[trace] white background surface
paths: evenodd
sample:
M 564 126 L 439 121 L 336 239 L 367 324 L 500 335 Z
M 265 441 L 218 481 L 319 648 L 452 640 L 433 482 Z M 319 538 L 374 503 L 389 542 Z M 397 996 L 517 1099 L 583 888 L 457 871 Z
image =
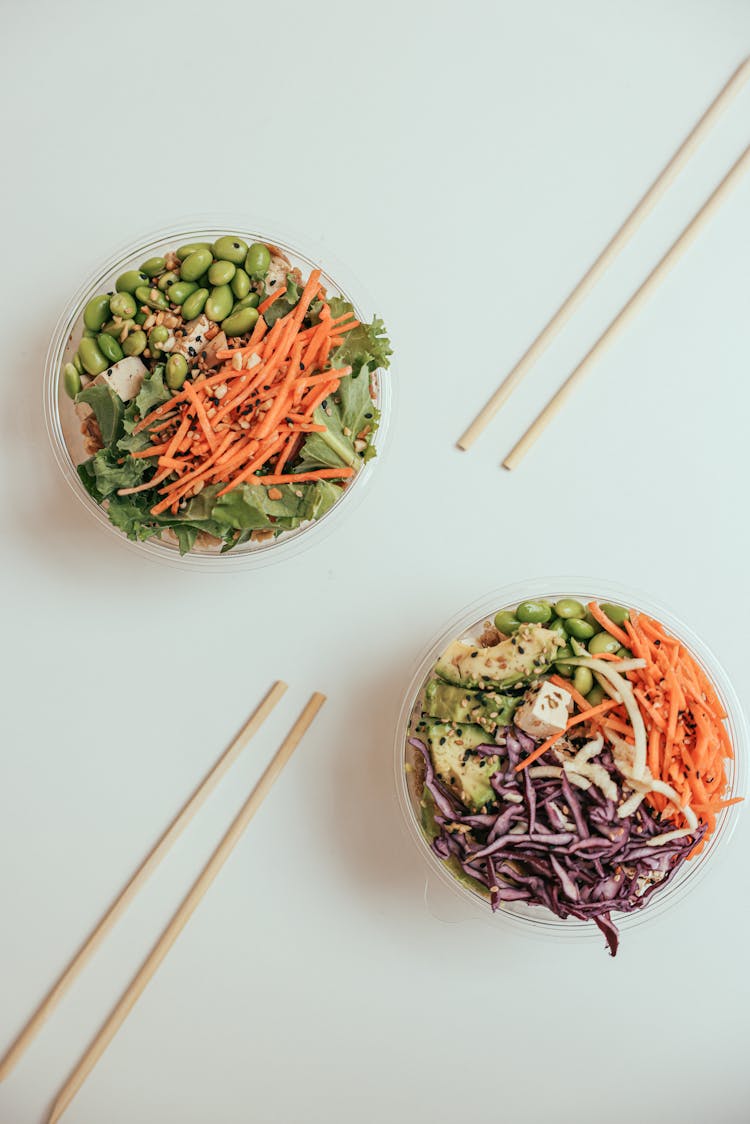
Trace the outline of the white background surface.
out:
M 744 184 L 516 474 L 496 467 L 515 438 L 672 240 L 748 141 L 749 88 L 603 285 L 469 456 L 453 448 L 458 434 L 629 210 L 750 47 L 750 7 L 744 2 L 403 3 L 12 3 L 4 2 L 0 100 L 5 157 L 0 316 L 5 345 L 1 456 L 4 704 L 0 713 L 0 1051 L 7 1045 L 103 909 L 272 679 L 286 677 L 290 695 L 102 950 L 0 1093 L 1 1124 L 35 1124 L 143 957 L 309 692 L 319 687 L 331 698 L 312 733 L 130 1019 L 69 1111 L 70 1124 L 325 1124 L 503 1119 L 519 1124 L 647 1121 L 734 1124 L 748 1119 L 748 822 L 696 892 L 672 912 L 628 934 L 616 962 L 595 945 L 554 947 L 503 928 L 439 922 L 424 907 L 422 862 L 400 827 L 391 766 L 391 730 L 414 659 L 445 619 L 492 587 L 545 573 L 588 572 L 634 585 L 667 602 L 717 650 L 747 703 L 747 581 L 750 182 Z M 141 560 L 97 527 L 59 478 L 41 423 L 41 369 L 49 332 L 69 293 L 105 254 L 136 235 L 193 213 L 220 210 L 275 218 L 281 228 L 307 232 L 360 275 L 392 333 L 399 398 L 391 445 L 356 513 L 311 553 L 263 571 L 210 576 Z

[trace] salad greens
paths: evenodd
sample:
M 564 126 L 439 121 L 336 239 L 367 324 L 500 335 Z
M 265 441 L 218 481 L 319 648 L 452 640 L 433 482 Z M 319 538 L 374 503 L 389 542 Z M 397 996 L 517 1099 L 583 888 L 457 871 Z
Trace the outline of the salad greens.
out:
M 391 348 L 381 319 L 360 323 L 350 302 L 325 293 L 316 270 L 305 280 L 277 248 L 226 236 L 212 244 L 192 244 L 121 275 L 116 293 L 91 299 L 84 314 L 86 331 L 71 371 L 65 370 L 65 388 L 73 394 L 91 456 L 76 468 L 87 493 L 106 510 L 111 523 L 134 541 L 173 533 L 183 554 L 195 548 L 200 536 L 208 536 L 225 551 L 256 537 L 274 537 L 325 516 L 376 451 L 374 440 L 380 418 L 376 403 L 378 382 L 390 362 Z M 219 262 L 230 283 L 211 290 L 199 288 L 211 262 Z

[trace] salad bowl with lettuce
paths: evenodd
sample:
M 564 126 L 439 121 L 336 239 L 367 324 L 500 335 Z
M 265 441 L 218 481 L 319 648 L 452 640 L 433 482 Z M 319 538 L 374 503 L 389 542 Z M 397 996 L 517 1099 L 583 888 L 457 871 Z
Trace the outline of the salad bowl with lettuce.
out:
M 49 351 L 45 384 L 46 420 L 58 462 L 77 495 L 102 522 L 142 550 L 168 560 L 184 558 L 197 565 L 268 562 L 309 542 L 316 527 L 332 525 L 336 513 L 351 509 L 353 493 L 360 495 L 383 446 L 392 395 L 388 376 L 391 348 L 381 319 L 365 315 L 342 284 L 294 248 L 265 236 L 224 228 L 172 230 L 131 248 L 103 267 L 82 289 L 60 321 Z

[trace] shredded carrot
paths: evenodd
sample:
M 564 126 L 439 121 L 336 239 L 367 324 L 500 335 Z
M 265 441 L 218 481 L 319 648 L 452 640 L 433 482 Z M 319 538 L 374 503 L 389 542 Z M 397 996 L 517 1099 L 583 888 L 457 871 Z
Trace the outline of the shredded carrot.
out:
M 253 477 L 250 483 L 257 485 L 276 485 L 282 483 L 295 483 L 309 481 L 351 477 L 355 471 L 351 468 L 344 468 L 338 469 L 330 468 L 301 473 L 294 473 L 279 475 L 269 475 L 261 477 Z
M 287 286 L 284 285 L 264 299 L 258 306 L 258 311 L 261 316 L 270 308 L 273 303 L 287 292 Z
M 706 828 L 701 842 L 691 849 L 690 858 L 700 853 L 719 821 L 719 814 L 742 800 L 727 794 L 728 782 L 725 762 L 734 755 L 725 721 L 726 712 L 709 677 L 686 648 L 655 619 L 633 612 L 622 628 L 610 621 L 598 603 L 592 602 L 587 606 L 593 618 L 624 647 L 629 647 L 646 666 L 625 672 L 647 725 L 646 762 L 652 777 L 673 787 L 682 806 L 678 806 L 661 794 L 652 792 L 646 797 L 654 809 L 677 828 L 688 825 L 683 808 L 691 807 Z M 552 674 L 549 680 L 569 692 L 579 711 L 567 721 L 566 730 L 585 722 L 592 734 L 598 727 L 618 732 L 630 744 L 635 744 L 635 736 L 624 706 L 611 698 L 592 708 L 568 681 Z M 546 740 L 516 766 L 516 772 L 524 769 L 553 747 L 563 735 L 558 734 Z M 598 652 L 596 658 L 621 663 L 616 655 Z
M 567 691 L 581 710 L 587 709 L 589 705 L 585 697 L 576 690 L 570 681 L 563 678 L 557 675 L 550 675 L 549 681 Z
M 325 479 L 347 481 L 356 471 L 350 466 L 299 473 L 292 469 L 305 435 L 326 432 L 325 420 L 314 413 L 351 373 L 351 367 L 331 368 L 331 360 L 343 337 L 360 322 L 350 312 L 333 318 L 320 282 L 320 270 L 313 270 L 296 305 L 269 328 L 262 314 L 287 290 L 282 286 L 259 306 L 260 315 L 247 343 L 221 349 L 216 354 L 222 365 L 212 373 L 189 378 L 180 390 L 136 422 L 134 432 L 148 431 L 150 446 L 133 454 L 139 459 L 155 458 L 158 474 L 136 490 L 158 489 L 160 499 L 151 509 L 154 516 L 166 511 L 176 512 L 181 501 L 198 493 L 206 485 L 221 484 L 220 496 L 243 483 L 300 483 Z M 311 304 L 319 295 L 322 301 L 317 323 L 308 328 L 301 325 Z M 130 488 L 119 494 L 132 494 Z
M 594 600 L 588 603 L 587 607 L 592 616 L 607 632 L 620 642 L 623 647 L 628 647 L 629 643 L 628 637 L 607 615 Z
M 647 722 L 648 734 L 647 763 L 653 778 L 674 786 L 685 806 L 689 805 L 707 828 L 702 843 L 691 851 L 691 857 L 697 854 L 716 826 L 718 812 L 742 799 L 724 797 L 728 784 L 725 762 L 733 754 L 728 732 L 724 724 L 725 712 L 713 686 L 700 665 L 680 641 L 669 635 L 661 623 L 644 614 L 631 613 L 631 619 L 625 623 L 628 645 L 646 666 L 627 673 L 636 699 Z M 653 807 L 678 827 L 686 823 L 684 813 L 661 795 L 652 793 L 647 797 Z M 588 607 L 596 618 L 595 607 Z
M 605 727 L 610 728 L 627 736 L 633 738 L 634 735 L 632 727 L 625 720 L 608 715 L 601 722 Z

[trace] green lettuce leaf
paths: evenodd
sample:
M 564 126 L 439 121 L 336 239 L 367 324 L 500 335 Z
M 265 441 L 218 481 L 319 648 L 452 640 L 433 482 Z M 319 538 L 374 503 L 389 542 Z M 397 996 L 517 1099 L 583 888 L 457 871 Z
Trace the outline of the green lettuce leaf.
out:
M 342 343 L 332 356 L 332 366 L 337 367 L 351 365 L 355 376 L 365 364 L 373 371 L 379 368 L 387 368 L 390 362 L 389 357 L 393 352 L 386 334 L 384 322 L 375 316 L 370 324 L 362 323 L 347 333 Z M 340 297 L 332 297 L 329 302 L 332 317 L 336 318 L 348 312 L 355 312 L 351 303 Z
M 90 462 L 99 495 L 104 498 L 109 496 L 121 488 L 131 487 L 141 483 L 146 472 L 152 466 L 152 461 L 143 459 L 134 460 L 126 455 L 122 464 L 118 463 L 118 457 L 116 451 L 109 448 L 98 451 Z
M 100 504 L 103 498 L 98 490 L 92 464 L 93 457 L 77 466 L 77 472 L 88 494 Z
M 142 430 L 137 433 L 127 432 L 116 443 L 117 449 L 129 453 L 144 450 L 152 443 L 147 430 Z M 148 458 L 149 463 L 154 463 L 152 459 Z
M 276 300 L 267 310 L 263 315 L 270 329 L 277 320 L 286 315 L 295 307 L 299 300 L 301 294 L 299 287 L 291 273 L 286 274 L 286 291 L 284 295 Z
M 86 403 L 94 411 L 104 445 L 108 446 L 112 444 L 119 434 L 124 412 L 124 403 L 108 384 L 91 384 L 79 392 L 76 398 L 76 403 Z
M 180 556 L 183 556 L 191 551 L 200 532 L 198 527 L 188 524 L 179 524 L 172 527 L 177 538 Z
M 358 373 L 342 379 L 337 395 L 344 430 L 349 430 L 353 439 L 367 427 L 367 447 L 360 456 L 365 463 L 377 454 L 371 442 L 380 419 L 380 413 L 374 403 L 370 394 L 370 375 L 368 365 L 363 365 Z
M 135 495 L 122 497 L 114 495 L 109 498 L 107 510 L 110 521 L 127 535 L 131 540 L 142 541 L 160 532 L 161 528 L 150 514 L 149 507 L 153 505 L 154 501 L 152 493 L 147 500 L 146 493 L 140 493 Z
M 199 533 L 205 531 L 220 539 L 224 536 L 224 528 L 209 520 L 204 520 L 191 523 L 185 518 L 184 511 L 178 516 L 152 516 L 150 510 L 157 498 L 152 492 L 123 497 L 115 495 L 108 498 L 108 514 L 112 523 L 126 534 L 131 540 L 142 541 L 160 533 L 166 528 L 171 528 L 176 536 L 181 554 L 187 553 L 194 545 Z
M 142 418 L 153 408 L 169 400 L 171 396 L 169 389 L 164 384 L 164 366 L 160 364 L 154 370 L 152 374 L 144 379 L 139 393 L 135 400 L 135 407 Z
M 281 493 L 280 498 L 271 500 L 268 495 L 268 489 L 261 485 L 241 485 L 215 501 L 212 511 L 212 517 L 217 523 L 244 532 L 272 527 L 276 531 L 294 529 L 304 522 L 320 518 L 336 501 L 343 491 L 340 487 L 327 481 L 317 481 L 277 486 L 276 491 Z

